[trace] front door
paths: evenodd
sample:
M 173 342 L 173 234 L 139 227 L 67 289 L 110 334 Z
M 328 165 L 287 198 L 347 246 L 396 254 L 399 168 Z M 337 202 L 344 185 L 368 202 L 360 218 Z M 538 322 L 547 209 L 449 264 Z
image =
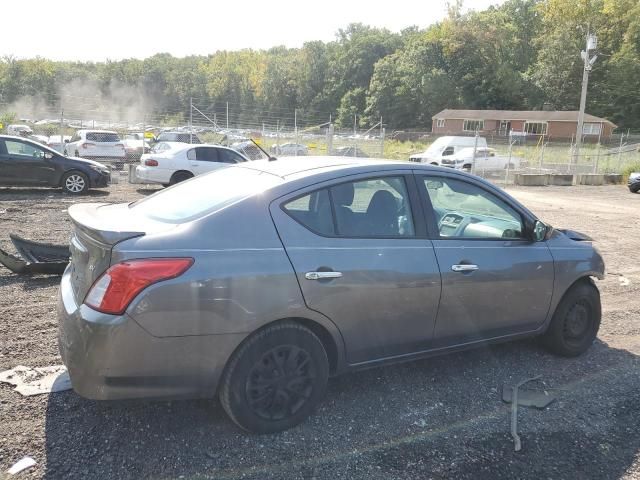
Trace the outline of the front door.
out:
M 432 335 L 440 294 L 440 276 L 432 244 L 426 237 L 426 231 L 413 178 L 399 174 L 364 178 L 345 183 L 326 185 L 287 197 L 272 204 L 271 213 L 285 248 L 294 268 L 307 306 L 331 319 L 343 334 L 349 364 L 355 364 L 407 354 L 428 348 Z
M 426 202 L 427 213 L 434 236 L 433 244 L 442 275 L 442 295 L 434 335 L 434 342 L 440 347 L 535 330 L 545 321 L 550 306 L 554 277 L 553 259 L 545 242 L 534 242 L 525 238 L 522 215 L 505 200 L 473 180 L 439 174 L 421 177 L 419 183 Z
M 6 185 L 32 185 L 34 186 L 51 184 L 55 175 L 55 167 L 53 163 L 45 157 L 45 150 L 38 147 L 30 143 L 12 139 L 0 140 L 0 182 Z

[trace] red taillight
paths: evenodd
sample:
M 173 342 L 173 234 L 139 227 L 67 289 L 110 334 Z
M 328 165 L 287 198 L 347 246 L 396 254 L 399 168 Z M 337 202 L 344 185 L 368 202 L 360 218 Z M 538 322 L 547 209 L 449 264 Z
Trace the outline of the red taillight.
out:
M 159 165 L 157 160 L 153 159 L 146 159 L 144 163 L 145 163 L 146 166 L 157 166 Z
M 83 149 L 86 149 L 90 147 L 94 147 L 95 145 L 96 144 L 88 143 L 83 143 L 82 146 Z
M 130 303 L 142 290 L 155 283 L 177 277 L 184 273 L 193 263 L 193 258 L 150 258 L 125 261 L 112 266 L 95 282 L 85 299 L 85 304 L 94 309 L 104 313 L 118 315 L 124 313 Z

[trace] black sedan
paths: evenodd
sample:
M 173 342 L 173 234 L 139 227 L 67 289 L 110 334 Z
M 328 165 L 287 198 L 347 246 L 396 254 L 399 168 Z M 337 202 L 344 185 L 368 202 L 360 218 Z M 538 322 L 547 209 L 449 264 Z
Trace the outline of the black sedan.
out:
M 36 186 L 62 188 L 66 193 L 77 194 L 83 193 L 92 188 L 107 187 L 110 181 L 110 171 L 104 164 L 89 160 L 65 156 L 58 152 L 36 142 L 20 137 L 0 135 L 0 186 Z

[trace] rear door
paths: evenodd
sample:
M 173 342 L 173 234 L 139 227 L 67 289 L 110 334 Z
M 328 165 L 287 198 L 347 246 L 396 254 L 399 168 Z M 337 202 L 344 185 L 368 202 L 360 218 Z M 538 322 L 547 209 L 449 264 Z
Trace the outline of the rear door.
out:
M 52 183 L 55 176 L 55 164 L 50 160 L 45 158 L 45 150 L 29 143 L 18 140 L 6 140 L 0 140 L 0 182 L 6 185 L 48 185 Z
M 438 346 L 447 346 L 535 330 L 545 321 L 550 305 L 554 279 L 553 259 L 545 242 L 535 242 L 524 237 L 524 215 L 485 186 L 468 178 L 438 173 L 418 177 L 418 184 L 424 197 L 429 229 L 432 235 L 435 252 L 442 276 L 442 293 L 433 342 Z
M 278 231 L 294 268 L 307 306 L 325 315 L 337 325 L 344 338 L 349 364 L 357 364 L 409 354 L 428 348 L 432 336 L 440 293 L 440 276 L 432 244 L 428 241 L 413 176 L 400 172 L 381 175 L 358 176 L 350 182 L 322 184 L 271 203 L 271 212 Z

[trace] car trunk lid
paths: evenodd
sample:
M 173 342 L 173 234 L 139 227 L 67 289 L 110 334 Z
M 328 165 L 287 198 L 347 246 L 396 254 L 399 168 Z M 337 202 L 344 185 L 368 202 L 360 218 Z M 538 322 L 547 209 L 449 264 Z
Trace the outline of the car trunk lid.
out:
M 71 282 L 76 300 L 82 302 L 92 285 L 110 266 L 112 249 L 118 243 L 128 239 L 172 228 L 176 226 L 155 221 L 132 214 L 129 209 L 127 204 L 112 205 L 108 204 L 77 204 L 69 208 L 69 214 L 75 227 L 70 243 L 71 258 L 70 263 Z

